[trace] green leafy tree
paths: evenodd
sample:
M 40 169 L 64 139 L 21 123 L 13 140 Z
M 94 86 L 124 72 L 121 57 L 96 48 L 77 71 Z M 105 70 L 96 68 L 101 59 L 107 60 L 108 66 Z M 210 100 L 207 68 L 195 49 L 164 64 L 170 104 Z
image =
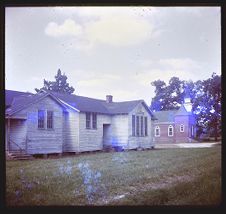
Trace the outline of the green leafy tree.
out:
M 55 81 L 48 81 L 44 79 L 44 86 L 42 88 L 38 89 L 36 87 L 36 92 L 38 92 L 43 89 L 45 90 L 49 90 L 51 91 L 63 93 L 72 94 L 75 90 L 71 85 L 70 87 L 68 82 L 67 84 L 67 77 L 64 73 L 62 76 L 60 68 L 58 70 L 57 75 L 55 77 Z
M 167 86 L 165 82 L 161 80 L 154 81 L 150 84 L 153 86 L 155 86 L 155 96 L 152 100 L 151 104 L 151 108 L 153 111 L 168 110 L 178 109 L 183 101 L 183 99 L 185 91 L 185 86 L 186 88 L 188 84 L 192 84 L 190 83 L 185 83 L 187 82 L 181 80 L 177 77 L 173 77 L 169 80 L 169 84 Z
M 198 136 L 202 133 L 208 132 L 211 135 L 215 137 L 215 141 L 221 134 L 221 77 L 214 72 L 210 78 L 203 81 L 199 80 L 195 82 L 191 81 L 183 81 L 176 77 L 172 77 L 169 81 L 168 86 L 163 80 L 158 80 L 151 83 L 155 88 L 155 97 L 152 99 L 151 108 L 154 111 L 167 110 L 177 109 L 183 103 L 185 94 L 189 93 L 191 100 L 193 104 L 193 111 L 196 117 L 197 125 L 197 134 Z
M 221 77 L 215 73 L 213 73 L 211 77 L 212 78 L 202 81 L 202 85 L 199 86 L 199 93 L 195 100 L 194 105 L 194 109 L 197 116 L 197 124 L 201 131 L 202 130 L 204 130 L 209 133 L 210 136 L 214 136 L 214 137 L 217 142 L 218 137 L 221 136 L 221 99 L 222 95 L 221 88 Z M 202 133 L 202 131 L 198 132 Z
M 165 101 L 166 84 L 165 82 L 160 80 L 156 80 L 151 83 L 152 86 L 155 86 L 155 97 L 152 99 L 151 108 L 153 111 L 157 110 L 155 111 L 164 110 L 165 108 Z

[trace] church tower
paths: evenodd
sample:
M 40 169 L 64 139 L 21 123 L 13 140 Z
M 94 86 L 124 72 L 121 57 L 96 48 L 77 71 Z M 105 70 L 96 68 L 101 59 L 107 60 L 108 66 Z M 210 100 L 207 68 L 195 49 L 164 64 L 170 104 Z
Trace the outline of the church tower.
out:
M 183 104 L 185 108 L 187 111 L 188 112 L 192 113 L 192 107 L 191 98 L 188 92 L 186 90 L 186 93 L 184 99 L 184 104 Z
M 183 101 L 183 103 L 175 115 L 175 119 L 176 139 L 176 143 L 187 143 L 192 142 L 192 139 L 194 139 L 196 135 L 196 129 L 195 125 L 196 123 L 194 115 L 192 111 L 192 107 L 191 98 L 189 93 L 187 89 L 185 89 L 184 103 Z

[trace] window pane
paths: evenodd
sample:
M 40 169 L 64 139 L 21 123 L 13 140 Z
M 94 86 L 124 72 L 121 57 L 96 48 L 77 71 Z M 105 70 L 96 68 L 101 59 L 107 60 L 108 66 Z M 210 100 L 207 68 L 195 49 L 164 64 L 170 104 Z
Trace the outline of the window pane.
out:
M 141 136 L 143 136 L 143 116 L 140 117 L 141 121 Z
M 136 116 L 136 135 L 139 136 L 139 116 Z
M 155 129 L 155 136 L 160 136 L 160 128 L 157 126 Z
M 168 136 L 173 136 L 173 128 L 174 127 L 170 126 L 168 128 Z
M 132 136 L 135 136 L 135 115 L 132 115 Z
M 194 129 L 192 124 L 191 129 L 191 135 L 193 138 L 194 133 Z
M 86 113 L 86 128 L 90 128 L 90 113 Z
M 145 136 L 149 135 L 148 134 L 147 130 L 148 128 L 147 117 L 145 117 Z
M 95 113 L 92 114 L 93 117 L 92 120 L 93 118 L 92 123 L 93 129 L 96 129 L 97 127 L 97 114 Z
M 48 129 L 52 129 L 53 127 L 53 111 L 47 111 L 47 127 Z
M 44 110 L 38 110 L 38 128 L 44 128 L 44 112 L 45 114 Z

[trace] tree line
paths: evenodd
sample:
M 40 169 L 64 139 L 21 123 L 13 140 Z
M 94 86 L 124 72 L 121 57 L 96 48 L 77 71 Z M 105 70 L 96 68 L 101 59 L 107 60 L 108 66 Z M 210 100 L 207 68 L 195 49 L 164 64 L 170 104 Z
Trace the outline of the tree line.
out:
M 216 140 L 221 134 L 221 99 L 222 95 L 221 88 L 221 77 L 215 73 L 213 73 L 210 78 L 201 81 L 201 80 L 194 82 L 191 80 L 187 81 L 181 80 L 177 77 L 172 77 L 167 84 L 163 80 L 158 80 L 151 82 L 151 85 L 155 87 L 155 96 L 152 100 L 150 107 L 152 111 L 171 110 L 179 109 L 180 105 L 183 103 L 185 94 L 188 93 L 190 94 L 191 100 L 193 107 L 192 109 L 197 121 L 197 138 L 203 133 L 207 133 Z

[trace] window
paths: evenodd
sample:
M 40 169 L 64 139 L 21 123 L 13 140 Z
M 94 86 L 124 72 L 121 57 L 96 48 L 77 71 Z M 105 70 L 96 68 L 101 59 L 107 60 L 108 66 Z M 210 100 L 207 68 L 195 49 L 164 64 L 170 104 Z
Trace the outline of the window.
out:
M 136 135 L 139 136 L 139 116 L 136 116 Z
M 148 134 L 148 124 L 147 117 L 145 117 L 145 136 L 149 135 Z
M 184 125 L 182 123 L 180 126 L 180 132 L 184 132 Z
M 173 136 L 173 127 L 174 126 L 170 125 L 168 127 L 168 136 Z
M 89 129 L 90 129 L 91 115 L 90 113 L 86 113 L 86 128 Z
M 143 116 L 141 116 L 140 118 L 141 122 L 140 120 L 141 124 L 141 136 L 143 136 Z
M 191 137 L 195 136 L 194 135 L 194 126 L 192 124 L 191 129 Z
M 44 128 L 44 117 L 45 113 L 44 110 L 38 110 L 38 128 Z
M 95 129 L 97 128 L 97 114 L 96 113 L 92 113 L 92 128 Z
M 52 129 L 53 127 L 53 111 L 47 111 L 47 129 Z
M 132 136 L 135 136 L 135 115 L 132 115 Z
M 160 128 L 161 127 L 157 126 L 155 128 L 155 136 L 158 137 L 160 136 Z

